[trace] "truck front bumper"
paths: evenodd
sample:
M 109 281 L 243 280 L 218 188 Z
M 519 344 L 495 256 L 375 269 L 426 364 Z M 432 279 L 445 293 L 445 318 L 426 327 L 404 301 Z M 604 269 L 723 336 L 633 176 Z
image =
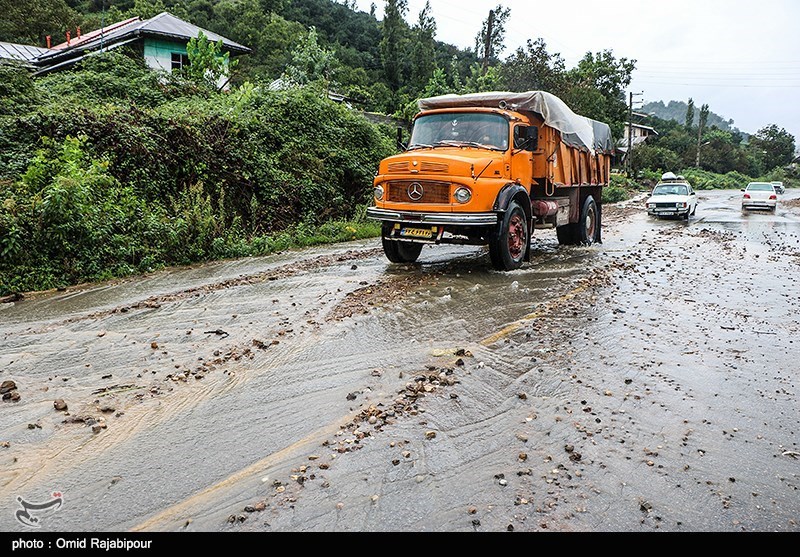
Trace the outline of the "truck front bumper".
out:
M 421 213 L 383 209 L 370 206 L 367 210 L 367 218 L 383 221 L 414 224 L 423 224 L 427 225 L 479 227 L 493 226 L 498 223 L 498 213 Z

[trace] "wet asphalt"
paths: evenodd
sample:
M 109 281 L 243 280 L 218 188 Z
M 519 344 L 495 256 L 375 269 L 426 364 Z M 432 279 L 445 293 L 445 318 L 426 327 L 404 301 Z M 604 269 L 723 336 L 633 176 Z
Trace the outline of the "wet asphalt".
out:
M 465 247 L 426 246 L 418 265 L 390 266 L 374 240 L 159 272 L 143 277 L 34 296 L 0 307 L 0 381 L 13 381 L 20 400 L 0 404 L 0 529 L 27 531 L 14 517 L 19 501 L 44 502 L 55 492 L 63 493 L 63 507 L 41 513 L 43 531 L 588 531 L 786 531 L 800 531 L 800 408 L 797 397 L 800 344 L 796 279 L 800 253 L 800 191 L 787 190 L 776 213 L 741 213 L 738 192 L 701 192 L 698 213 L 688 221 L 649 219 L 638 201 L 605 209 L 603 245 L 559 248 L 553 231 L 535 232 L 532 262 L 512 274 L 492 271 L 485 249 Z M 63 399 L 68 409 L 56 411 L 54 400 Z

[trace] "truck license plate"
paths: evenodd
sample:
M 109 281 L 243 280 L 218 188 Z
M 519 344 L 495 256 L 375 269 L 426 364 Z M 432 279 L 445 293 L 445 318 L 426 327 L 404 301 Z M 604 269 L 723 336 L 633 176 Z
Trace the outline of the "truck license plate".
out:
M 424 239 L 433 239 L 433 233 L 432 229 L 405 228 L 400 231 L 400 236 L 405 237 L 417 238 Z

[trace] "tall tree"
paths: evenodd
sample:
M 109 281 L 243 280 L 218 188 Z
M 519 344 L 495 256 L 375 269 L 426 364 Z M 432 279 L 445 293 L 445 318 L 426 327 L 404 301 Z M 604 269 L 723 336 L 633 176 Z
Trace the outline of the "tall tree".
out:
M 702 141 L 703 135 L 708 121 L 709 113 L 709 104 L 702 104 L 700 112 L 698 130 L 697 142 L 696 167 L 699 168 L 700 166 L 700 158 L 702 146 L 703 146 Z
M 386 0 L 382 25 L 382 38 L 380 44 L 380 49 L 385 77 L 391 90 L 395 92 L 399 89 L 402 76 L 402 50 L 404 33 L 407 28 L 404 18 L 408 10 L 407 0 Z
M 420 11 L 417 22 L 412 29 L 413 42 L 411 50 L 412 74 L 412 80 L 417 90 L 423 88 L 433 74 L 436 67 L 435 58 L 435 43 L 434 39 L 437 27 L 435 20 L 431 14 L 430 1 L 427 1 L 424 8 Z
M 505 8 L 499 3 L 496 8 L 490 11 L 487 19 L 483 21 L 481 30 L 475 38 L 476 44 L 475 50 L 478 56 L 483 61 L 483 72 L 487 73 L 489 66 L 497 63 L 499 54 L 504 50 L 505 26 L 511 12 L 510 8 Z
M 695 105 L 693 99 L 689 98 L 687 105 L 685 120 L 685 127 L 688 131 L 693 127 L 695 114 Z

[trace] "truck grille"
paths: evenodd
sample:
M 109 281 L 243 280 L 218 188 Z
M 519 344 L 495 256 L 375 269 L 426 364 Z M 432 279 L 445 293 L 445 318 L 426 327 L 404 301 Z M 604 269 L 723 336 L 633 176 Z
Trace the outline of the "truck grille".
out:
M 450 204 L 450 183 L 445 182 L 423 181 L 394 181 L 388 183 L 387 201 L 392 202 L 430 204 Z M 414 199 L 410 194 L 420 190 L 421 188 L 421 197 Z M 420 187 L 412 188 L 413 183 Z
M 408 162 L 397 162 L 395 163 L 389 163 L 387 169 L 389 173 L 404 173 L 408 171 Z
M 420 162 L 420 172 L 425 173 L 446 173 L 450 170 L 447 164 L 440 163 L 426 162 Z
M 668 208 L 675 209 L 676 207 L 676 203 L 672 202 L 674 203 L 656 203 L 656 208 Z

